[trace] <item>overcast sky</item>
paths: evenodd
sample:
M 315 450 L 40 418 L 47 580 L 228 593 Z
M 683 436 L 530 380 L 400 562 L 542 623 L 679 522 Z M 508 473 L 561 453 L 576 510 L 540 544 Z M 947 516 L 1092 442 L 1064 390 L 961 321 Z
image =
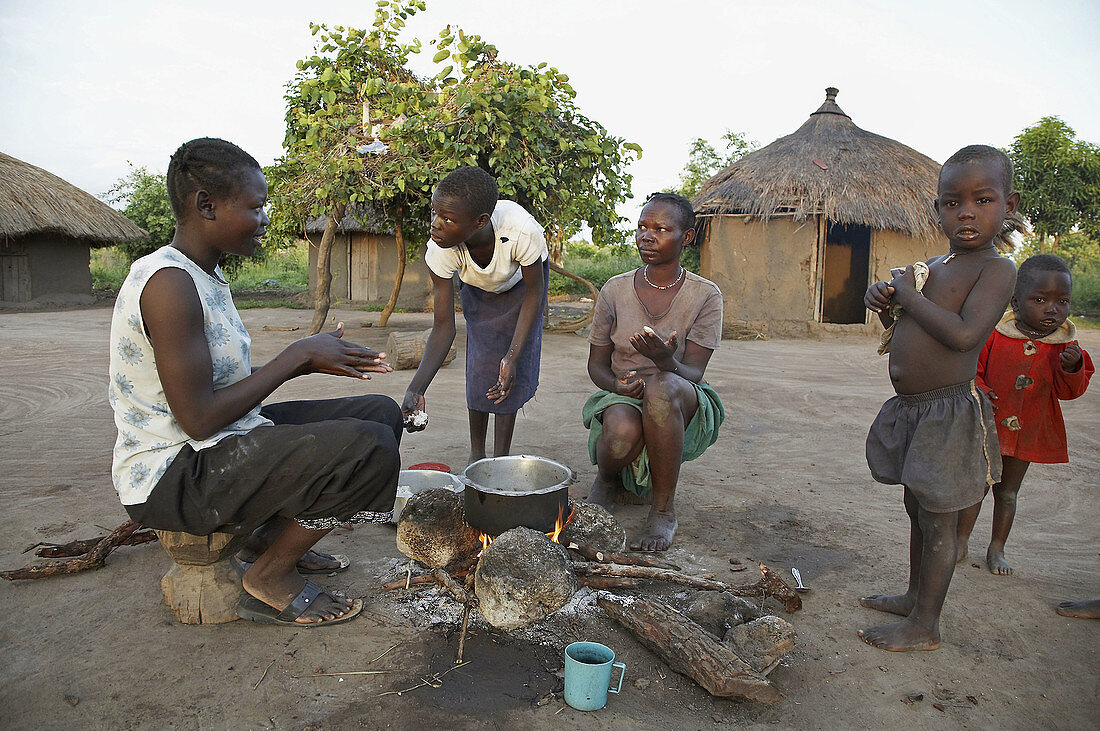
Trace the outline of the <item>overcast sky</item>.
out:
M 797 129 L 824 99 L 825 86 L 839 87 L 838 103 L 859 127 L 899 140 L 941 162 L 959 147 L 977 142 L 1006 147 L 1023 128 L 1048 115 L 1058 115 L 1084 139 L 1100 143 L 1100 4 L 1094 0 L 924 0 L 920 3 L 855 0 L 721 0 L 666 2 L 609 0 L 428 0 L 428 10 L 410 21 L 407 36 L 431 40 L 449 22 L 496 44 L 504 59 L 525 65 L 547 61 L 569 75 L 581 110 L 613 133 L 643 146 L 644 158 L 631 166 L 636 197 L 676 183 L 694 136 L 717 141 L 728 127 L 764 144 Z M 163 172 L 171 153 L 184 140 L 206 135 L 231 139 L 267 165 L 282 152 L 285 84 L 293 77 L 295 60 L 313 53 L 309 21 L 369 28 L 375 2 L 351 1 L 0 0 L 0 150 L 46 169 L 92 193 L 102 194 L 134 164 Z M 433 50 L 426 50 L 417 65 L 427 71 Z M 637 213 L 635 202 L 621 209 L 630 218 Z

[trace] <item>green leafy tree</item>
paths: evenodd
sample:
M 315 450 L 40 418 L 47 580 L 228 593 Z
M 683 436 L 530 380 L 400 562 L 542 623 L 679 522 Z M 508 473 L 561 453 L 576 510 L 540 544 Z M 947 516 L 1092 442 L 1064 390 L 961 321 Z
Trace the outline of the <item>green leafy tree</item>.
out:
M 691 199 L 697 194 L 705 182 L 726 167 L 757 148 L 757 143 L 746 139 L 744 133 L 727 130 L 721 138 L 725 143 L 725 150 L 720 154 L 708 140 L 697 137 L 692 141 L 687 163 L 679 176 L 680 183 L 678 187 L 668 188 L 665 192 L 677 193 Z
M 469 164 L 483 167 L 497 178 L 502 195 L 520 201 L 546 226 L 550 242 L 563 241 L 585 221 L 592 227 L 595 241 L 615 240 L 620 219 L 614 207 L 629 196 L 630 177 L 624 170 L 641 148 L 608 134 L 602 126 L 578 113 L 567 77 L 550 66 L 522 67 L 499 60 L 496 48 L 478 37 L 447 26 L 432 43 L 437 49 L 432 61 L 439 70 L 433 77 L 419 78 L 406 67 L 410 55 L 421 50 L 420 40 L 399 43 L 398 36 L 408 17 L 425 8 L 423 0 L 378 0 L 374 25 L 369 31 L 340 27 L 311 26 L 320 39 L 314 55 L 298 62 L 298 73 L 288 89 L 286 152 L 275 168 L 272 196 L 278 212 L 276 226 L 299 228 L 307 215 L 326 215 L 328 224 L 319 246 L 312 330 L 318 331 L 327 317 L 331 275 L 329 254 L 337 223 L 351 207 L 393 226 L 399 249 L 398 275 L 380 322 L 384 325 L 397 300 L 407 254 L 406 234 L 424 235 L 433 184 L 455 167 Z
M 146 167 L 135 167 L 131 166 L 130 173 L 118 180 L 102 197 L 106 201 L 120 210 L 128 218 L 149 233 L 148 238 L 139 241 L 120 243 L 116 247 L 126 258 L 129 263 L 170 243 L 175 233 L 175 220 L 168 197 L 164 174 L 150 172 Z
M 1016 188 L 1021 193 L 1021 209 L 1034 226 L 1039 251 L 1058 253 L 1061 238 L 1077 230 L 1094 239 L 1100 238 L 1100 146 L 1077 140 L 1075 132 L 1059 118 L 1054 116 L 1041 119 L 1037 124 L 1022 131 L 1014 140 L 1008 152 L 1014 163 Z

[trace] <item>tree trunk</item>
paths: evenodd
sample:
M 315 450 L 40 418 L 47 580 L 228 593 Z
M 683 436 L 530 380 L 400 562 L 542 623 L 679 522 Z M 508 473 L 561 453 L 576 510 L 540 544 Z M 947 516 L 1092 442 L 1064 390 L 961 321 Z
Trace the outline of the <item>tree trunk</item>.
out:
M 407 258 L 406 244 L 403 235 L 402 221 L 404 206 L 399 202 L 396 207 L 395 224 L 395 237 L 398 249 L 398 265 L 393 288 L 389 300 L 380 314 L 379 323 L 380 328 L 387 326 L 388 320 L 396 306 L 403 279 Z
M 324 326 L 327 319 L 330 303 L 331 281 L 331 251 L 335 236 L 337 226 L 344 216 L 345 204 L 336 204 L 328 215 L 326 226 L 319 245 L 316 266 L 316 277 L 314 297 L 314 314 L 309 331 L 310 335 L 319 333 Z
M 548 240 L 549 257 L 552 264 L 556 264 L 560 266 L 564 266 L 564 241 L 559 228 L 553 227 L 549 233 Z

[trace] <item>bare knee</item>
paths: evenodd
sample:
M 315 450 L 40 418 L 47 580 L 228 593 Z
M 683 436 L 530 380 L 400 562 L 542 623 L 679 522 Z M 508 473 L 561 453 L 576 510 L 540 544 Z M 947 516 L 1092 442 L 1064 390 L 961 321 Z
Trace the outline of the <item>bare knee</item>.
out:
M 602 451 L 614 460 L 622 460 L 629 456 L 643 440 L 643 430 L 640 416 L 634 407 L 628 406 L 622 409 L 610 408 L 605 410 L 602 427 L 602 433 L 600 439 Z

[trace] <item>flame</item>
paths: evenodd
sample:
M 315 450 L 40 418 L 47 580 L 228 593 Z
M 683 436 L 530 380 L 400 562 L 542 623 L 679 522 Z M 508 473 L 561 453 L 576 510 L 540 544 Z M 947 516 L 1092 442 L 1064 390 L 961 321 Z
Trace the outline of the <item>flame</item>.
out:
M 574 516 L 576 509 L 575 504 L 573 509 L 568 516 L 563 519 L 563 506 L 559 505 L 558 513 L 553 530 L 545 534 L 551 541 L 558 542 L 559 536 L 564 527 L 570 523 Z M 495 541 L 495 537 L 482 532 L 479 536 L 482 546 L 482 552 Z M 481 553 L 477 555 L 480 557 Z

